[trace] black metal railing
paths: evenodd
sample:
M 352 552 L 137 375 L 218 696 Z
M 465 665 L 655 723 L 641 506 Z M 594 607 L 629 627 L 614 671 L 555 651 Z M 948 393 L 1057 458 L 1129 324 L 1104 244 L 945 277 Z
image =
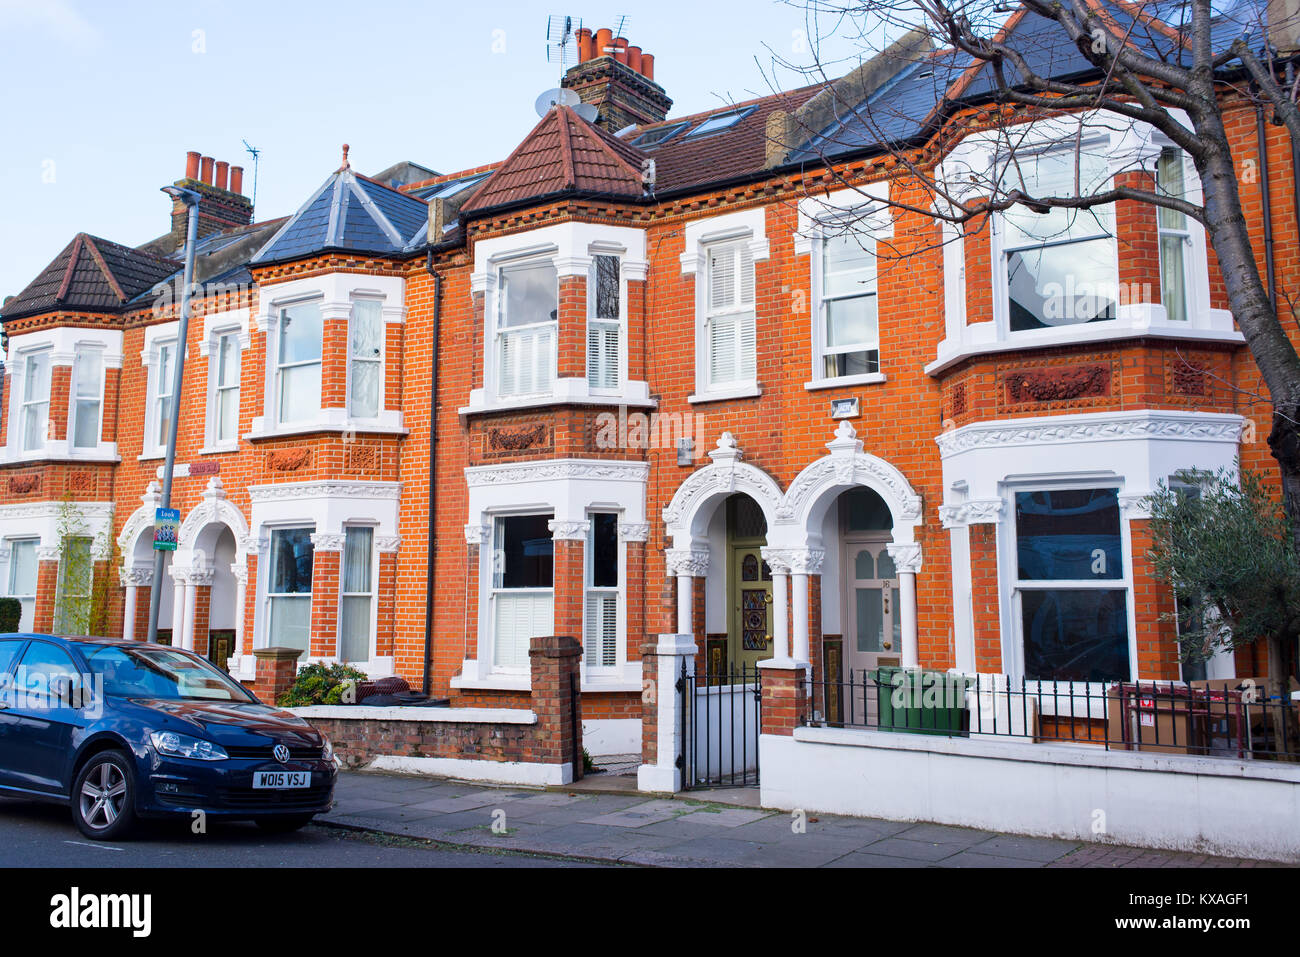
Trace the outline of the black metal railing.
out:
M 1149 751 L 1243 759 L 1300 760 L 1300 701 L 1269 694 L 1252 680 L 1185 683 L 1168 681 L 1100 682 L 1018 679 L 998 674 L 965 674 L 915 669 L 889 668 L 846 672 L 832 680 L 812 672 L 804 724 L 953 737 L 980 737 L 1102 746 L 1108 749 Z
M 690 674 L 683 663 L 677 690 L 681 696 L 683 781 L 686 788 L 749 786 L 759 783 L 758 740 L 761 724 L 762 691 L 760 669 L 743 664 L 731 670 Z

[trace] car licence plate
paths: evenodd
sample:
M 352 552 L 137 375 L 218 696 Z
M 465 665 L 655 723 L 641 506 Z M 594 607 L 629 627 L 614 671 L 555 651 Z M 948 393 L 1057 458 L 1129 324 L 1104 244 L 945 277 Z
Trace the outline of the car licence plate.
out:
M 311 772 L 301 771 L 263 771 L 255 772 L 253 784 L 254 789 L 280 789 L 305 788 L 310 786 Z

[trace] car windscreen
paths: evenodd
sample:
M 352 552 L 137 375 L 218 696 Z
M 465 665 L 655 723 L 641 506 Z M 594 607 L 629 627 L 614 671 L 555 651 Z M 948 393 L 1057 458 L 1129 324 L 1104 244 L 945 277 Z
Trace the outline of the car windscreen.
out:
M 102 676 L 104 694 L 111 696 L 222 701 L 246 703 L 250 700 L 247 694 L 221 671 L 201 660 L 164 647 L 148 648 L 82 645 L 80 649 L 94 675 Z

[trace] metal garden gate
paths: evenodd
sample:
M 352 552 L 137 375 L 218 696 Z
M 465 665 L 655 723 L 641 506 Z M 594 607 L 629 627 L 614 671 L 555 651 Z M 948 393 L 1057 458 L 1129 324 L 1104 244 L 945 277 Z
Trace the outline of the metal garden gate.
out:
M 676 687 L 680 697 L 682 721 L 682 753 L 678 757 L 684 789 L 750 786 L 758 784 L 758 741 L 761 724 L 761 671 L 756 667 L 741 666 L 740 670 L 716 673 L 689 674 L 684 661 Z

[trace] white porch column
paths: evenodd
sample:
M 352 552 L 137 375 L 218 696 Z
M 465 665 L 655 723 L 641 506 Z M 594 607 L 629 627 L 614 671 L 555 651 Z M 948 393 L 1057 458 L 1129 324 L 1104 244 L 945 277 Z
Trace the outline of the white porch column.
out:
M 243 653 L 242 641 L 247 592 L 248 571 L 247 564 L 237 562 L 231 564 L 230 568 L 236 582 L 236 594 L 235 601 L 236 607 L 235 630 L 235 639 L 232 650 L 232 657 L 236 657 Z
M 184 606 L 180 647 L 189 651 L 194 651 L 194 623 L 196 600 L 196 586 L 192 580 L 187 580 L 184 584 Z
M 138 586 L 132 583 L 128 583 L 125 588 L 124 616 L 122 640 L 130 641 L 134 640 L 134 629 L 136 614 Z
M 186 590 L 184 570 L 177 569 L 173 567 L 171 571 L 173 582 L 172 643 L 173 647 L 182 647 Z
M 682 790 L 682 769 L 677 766 L 677 757 L 683 754 L 682 717 L 683 695 L 675 687 L 684 667 L 688 677 L 695 674 L 695 657 L 698 650 L 691 633 L 660 635 L 655 651 L 657 657 L 656 692 L 657 725 L 655 731 L 656 755 L 654 764 L 644 764 L 639 767 L 637 776 L 638 790 L 656 792 L 676 792 Z
M 677 582 L 677 634 L 693 635 L 693 611 L 694 607 L 693 578 L 704 577 L 708 572 L 709 557 L 707 549 L 699 546 L 693 546 L 685 549 L 670 549 L 666 551 L 666 563 L 669 574 L 675 575 Z
M 916 585 L 916 575 L 921 565 L 921 549 L 919 543 L 890 543 L 886 549 L 894 561 L 899 577 L 899 611 L 901 618 L 901 660 L 904 667 L 919 667 Z
M 127 641 L 135 640 L 135 624 L 140 588 L 152 586 L 153 575 L 151 566 L 139 564 L 132 566 L 119 568 L 119 581 L 125 590 L 125 600 L 122 638 Z
M 765 547 L 760 550 L 771 571 L 773 590 L 773 602 L 771 608 L 773 619 L 773 647 L 772 652 L 774 661 L 787 662 L 791 660 L 791 652 L 789 632 L 789 585 L 790 565 L 785 553 L 778 549 Z
M 826 553 L 820 549 L 810 548 L 791 551 L 790 564 L 792 593 L 791 604 L 793 623 L 793 642 L 792 657 L 798 664 L 807 665 L 811 663 L 809 624 L 809 575 L 820 574 Z

